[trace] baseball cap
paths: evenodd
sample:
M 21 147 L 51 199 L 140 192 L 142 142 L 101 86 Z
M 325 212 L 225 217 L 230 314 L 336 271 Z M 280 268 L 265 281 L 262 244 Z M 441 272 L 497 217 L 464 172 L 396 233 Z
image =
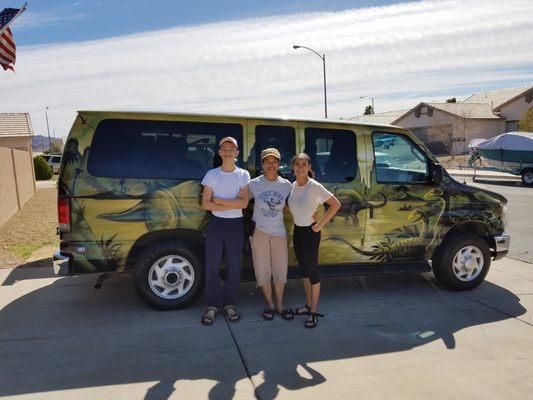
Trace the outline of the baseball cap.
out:
M 268 156 L 273 156 L 277 158 L 279 162 L 281 160 L 281 156 L 279 151 L 277 149 L 273 148 L 268 148 L 264 150 L 263 150 L 261 154 L 261 160 L 263 160 Z
M 223 143 L 228 142 L 230 142 L 234 144 L 237 148 L 237 149 L 239 148 L 237 140 L 232 137 L 225 137 L 221 139 L 219 143 L 219 147 L 221 147 Z

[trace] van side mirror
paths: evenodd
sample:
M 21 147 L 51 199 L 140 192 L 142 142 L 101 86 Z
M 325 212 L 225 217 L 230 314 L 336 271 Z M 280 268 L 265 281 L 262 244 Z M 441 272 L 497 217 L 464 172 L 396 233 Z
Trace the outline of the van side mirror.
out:
M 438 185 L 442 183 L 444 172 L 442 165 L 433 163 L 431 165 L 431 182 L 432 182 Z

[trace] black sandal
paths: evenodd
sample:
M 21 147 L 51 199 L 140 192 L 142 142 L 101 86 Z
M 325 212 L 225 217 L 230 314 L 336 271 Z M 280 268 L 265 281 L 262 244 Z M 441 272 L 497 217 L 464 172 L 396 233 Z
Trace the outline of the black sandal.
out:
M 284 320 L 289 321 L 294 319 L 294 314 L 293 310 L 289 308 L 290 309 L 284 309 L 281 311 L 277 311 L 277 315 L 278 313 Z
M 264 320 L 273 320 L 275 312 L 275 310 L 271 308 L 267 307 L 268 308 L 265 308 L 262 315 Z
M 202 317 L 201 321 L 203 325 L 212 325 L 215 321 L 215 320 L 218 310 L 216 307 L 208 307 Z
M 319 313 L 310 313 L 309 316 L 308 320 L 304 323 L 305 327 L 311 329 L 316 327 L 318 323 L 318 317 L 324 317 L 324 315 Z
M 294 310 L 293 314 L 296 315 L 310 315 L 311 311 L 310 307 L 306 304 L 305 305 Z
M 227 318 L 229 321 L 234 323 L 239 321 L 241 316 L 240 313 L 238 313 L 233 305 L 228 305 L 224 307 L 225 314 Z

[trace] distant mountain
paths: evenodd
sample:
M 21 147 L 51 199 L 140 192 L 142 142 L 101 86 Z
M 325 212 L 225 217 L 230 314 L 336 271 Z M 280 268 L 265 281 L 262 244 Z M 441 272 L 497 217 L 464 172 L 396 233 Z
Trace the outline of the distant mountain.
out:
M 32 140 L 32 151 L 35 152 L 42 152 L 49 149 L 49 143 L 48 136 L 38 135 L 34 135 L 33 139 Z M 64 144 L 62 138 L 55 138 L 51 137 L 52 144 L 53 143 L 58 143 L 61 147 L 62 149 Z

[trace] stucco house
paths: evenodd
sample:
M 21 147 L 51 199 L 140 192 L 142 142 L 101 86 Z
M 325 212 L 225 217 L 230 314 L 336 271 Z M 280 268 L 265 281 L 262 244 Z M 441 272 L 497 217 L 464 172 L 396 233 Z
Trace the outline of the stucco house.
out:
M 26 203 L 36 192 L 35 177 L 34 173 L 31 143 L 34 133 L 29 113 L 0 113 L 0 226 L 6 221 Z
M 519 122 L 532 107 L 533 85 L 514 88 L 502 89 L 477 93 L 458 103 L 443 103 L 423 102 L 406 111 L 395 111 L 351 118 L 356 121 L 396 125 L 408 129 L 424 141 L 435 154 L 444 154 L 448 152 L 441 138 L 450 136 L 454 152 L 459 153 L 467 151 L 467 146 L 472 138 L 489 138 L 502 133 L 519 130 Z

